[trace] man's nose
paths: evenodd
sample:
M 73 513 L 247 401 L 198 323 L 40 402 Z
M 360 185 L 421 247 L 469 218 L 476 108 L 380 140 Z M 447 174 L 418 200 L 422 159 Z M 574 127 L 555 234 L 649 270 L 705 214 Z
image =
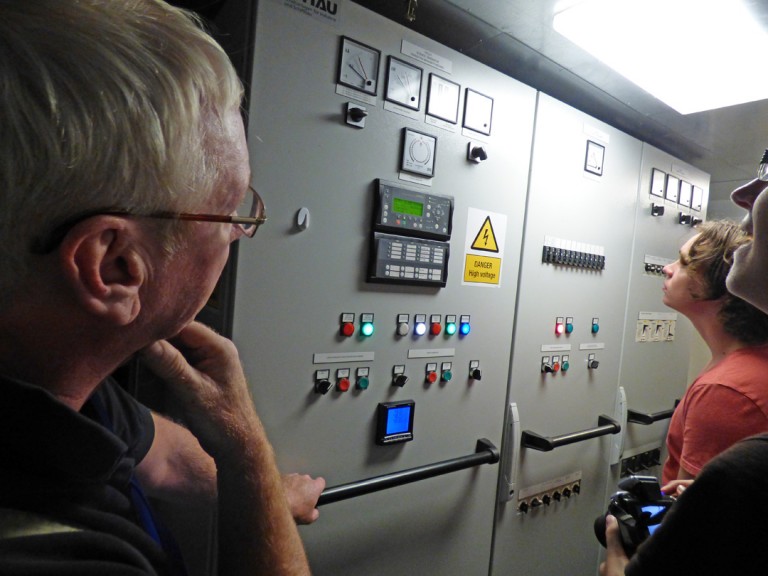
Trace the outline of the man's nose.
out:
M 731 194 L 731 200 L 740 207 L 747 209 L 751 209 L 752 205 L 759 194 L 768 187 L 768 182 L 757 179 L 755 179 L 750 182 L 734 190 Z

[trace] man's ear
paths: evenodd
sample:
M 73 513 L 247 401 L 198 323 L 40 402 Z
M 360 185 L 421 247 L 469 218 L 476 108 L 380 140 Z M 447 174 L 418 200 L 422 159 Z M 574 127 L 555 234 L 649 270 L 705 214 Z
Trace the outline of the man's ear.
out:
M 147 278 L 147 254 L 138 250 L 141 230 L 135 222 L 125 218 L 110 216 L 96 216 L 80 223 L 69 232 L 59 248 L 58 255 L 65 279 L 79 304 L 87 311 L 119 326 L 127 325 L 137 317 L 141 308 L 141 288 Z

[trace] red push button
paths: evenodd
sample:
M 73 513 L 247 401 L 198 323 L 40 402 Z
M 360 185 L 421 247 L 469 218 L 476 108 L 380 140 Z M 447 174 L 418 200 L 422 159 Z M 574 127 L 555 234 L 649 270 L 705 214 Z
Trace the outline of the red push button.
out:
M 351 385 L 350 380 L 349 378 L 340 378 L 338 381 L 337 385 L 338 389 L 342 392 L 345 392 L 349 390 Z
M 440 323 L 434 322 L 430 324 L 430 333 L 433 335 L 438 335 L 442 332 L 442 327 Z
M 431 371 L 426 374 L 426 381 L 431 384 L 436 382 L 438 378 L 438 376 L 436 372 L 435 371 Z
M 349 337 L 353 335 L 355 330 L 354 324 L 350 322 L 343 322 L 340 328 L 340 332 L 342 336 Z

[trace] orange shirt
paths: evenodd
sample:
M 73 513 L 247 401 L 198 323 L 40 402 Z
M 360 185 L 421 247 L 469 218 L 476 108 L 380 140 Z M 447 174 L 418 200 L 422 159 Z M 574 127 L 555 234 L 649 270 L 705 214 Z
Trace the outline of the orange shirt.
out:
M 687 390 L 672 417 L 667 437 L 668 458 L 663 469 L 662 482 L 666 483 L 677 478 L 680 466 L 695 476 L 709 460 L 739 440 L 752 435 L 768 431 L 768 345 L 740 349 L 730 354 L 714 367 L 700 374 Z

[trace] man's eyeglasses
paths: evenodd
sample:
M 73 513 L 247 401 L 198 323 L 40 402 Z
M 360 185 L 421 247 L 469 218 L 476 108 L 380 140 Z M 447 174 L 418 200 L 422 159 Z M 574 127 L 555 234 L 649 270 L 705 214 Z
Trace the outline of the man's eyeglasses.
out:
M 157 212 L 144 214 L 125 209 L 106 209 L 94 210 L 74 216 L 58 226 L 46 237 L 36 239 L 33 243 L 32 252 L 40 254 L 47 254 L 54 250 L 64 238 L 71 228 L 85 219 L 100 215 L 111 215 L 193 221 L 228 223 L 234 226 L 237 238 L 244 236 L 251 238 L 267 219 L 264 203 L 258 192 L 250 185 L 248 193 L 234 215 L 221 215 L 198 213 Z

